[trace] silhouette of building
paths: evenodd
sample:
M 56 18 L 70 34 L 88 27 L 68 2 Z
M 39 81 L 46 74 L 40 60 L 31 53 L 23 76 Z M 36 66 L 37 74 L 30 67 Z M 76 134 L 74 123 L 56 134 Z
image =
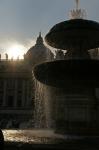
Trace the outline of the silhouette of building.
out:
M 38 37 L 36 41 L 36 44 L 28 50 L 28 51 L 25 56 L 25 59 L 30 65 L 35 66 L 33 65 L 41 63 L 45 61 L 53 60 L 53 54 L 50 49 L 47 48 L 44 44 L 43 37 L 42 39 L 41 33 L 42 32 L 40 32 Z
M 24 60 L 19 60 L 21 61 L 15 60 L 17 61 L 7 60 L 1 60 L 0 63 L 0 121 L 0 125 L 2 128 L 6 128 L 8 124 L 9 121 L 13 121 L 17 120 L 17 124 L 21 122 L 26 121 L 32 117 L 33 117 L 33 107 L 32 96 L 33 98 L 32 88 L 31 71 L 29 67 L 28 68 Z
M 53 53 L 46 47 L 45 46 L 40 32 L 38 39 L 37 37 L 37 40 L 35 46 L 31 47 L 24 56 L 24 59 L 20 60 L 19 58 L 16 60 L 9 59 L 8 54 L 5 54 L 6 58 L 5 59 L 1 59 L 1 53 L 0 56 L 0 127 L 3 128 L 23 128 L 29 126 L 28 123 L 33 123 L 31 124 L 33 127 L 34 108 L 34 94 L 35 92 L 34 85 L 32 77 L 32 67 L 36 64 L 40 62 L 46 61 L 53 58 Z

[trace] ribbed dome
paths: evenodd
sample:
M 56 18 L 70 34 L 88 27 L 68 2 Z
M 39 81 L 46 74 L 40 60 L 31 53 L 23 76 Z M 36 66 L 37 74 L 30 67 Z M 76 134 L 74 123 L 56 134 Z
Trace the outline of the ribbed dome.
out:
M 53 55 L 50 49 L 49 49 L 44 45 L 42 35 L 41 37 L 41 33 L 40 33 L 38 38 L 37 36 L 37 40 L 35 45 L 29 49 L 27 53 L 26 54 L 25 58 L 26 58 L 28 62 L 29 60 L 29 63 L 33 65 L 43 62 L 47 61 L 51 59 L 52 59 Z

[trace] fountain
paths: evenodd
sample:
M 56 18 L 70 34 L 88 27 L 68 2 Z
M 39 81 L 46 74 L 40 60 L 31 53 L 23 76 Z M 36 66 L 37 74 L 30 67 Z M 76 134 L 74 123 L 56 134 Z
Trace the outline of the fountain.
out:
M 35 79 L 36 94 L 35 98 L 36 104 L 35 103 L 36 111 L 35 117 L 36 125 L 37 129 L 25 131 L 15 131 L 11 133 L 11 131 L 4 131 L 4 135 L 6 135 L 6 141 L 12 141 L 13 139 L 19 143 L 18 148 L 28 149 L 25 144 L 22 148 L 20 145 L 20 139 L 22 142 L 29 143 L 28 148 L 31 149 L 41 148 L 42 149 L 46 148 L 53 149 L 76 149 L 99 149 L 98 143 L 99 137 L 97 141 L 96 139 L 99 135 L 99 121 L 98 117 L 99 111 L 99 103 L 96 97 L 96 88 L 99 88 L 99 73 L 98 69 L 99 65 L 99 60 L 94 60 L 90 58 L 89 51 L 90 49 L 99 48 L 99 23 L 89 20 L 83 19 L 85 12 L 78 8 L 78 0 L 76 0 L 77 4 L 76 10 L 71 11 L 71 19 L 67 21 L 62 22 L 54 26 L 46 36 L 45 39 L 48 44 L 53 47 L 67 51 L 65 55 L 65 60 L 57 60 L 46 62 L 41 63 L 35 66 L 33 70 L 33 79 Z M 53 126 L 54 131 L 48 129 Z M 88 139 L 85 138 L 88 137 Z
M 99 72 L 97 68 L 99 67 L 99 60 L 93 60 L 90 58 L 89 51 L 90 49 L 94 49 L 99 47 L 99 23 L 94 21 L 82 18 L 84 11 L 78 8 L 78 0 L 77 3 L 77 8 L 71 12 L 72 19 L 56 24 L 45 37 L 45 40 L 50 46 L 67 51 L 66 56 L 66 60 L 58 60 L 50 62 L 46 62 L 35 66 L 34 70 L 34 74 L 37 80 L 42 83 L 51 87 L 56 87 L 58 90 L 58 98 L 56 101 L 56 106 L 51 112 L 55 119 L 55 132 L 63 134 L 74 135 L 94 136 L 99 135 L 99 121 L 98 116 L 99 110 L 98 103 L 97 99 L 95 95 L 95 89 L 99 87 Z M 54 99 L 50 99 L 51 103 L 53 103 Z

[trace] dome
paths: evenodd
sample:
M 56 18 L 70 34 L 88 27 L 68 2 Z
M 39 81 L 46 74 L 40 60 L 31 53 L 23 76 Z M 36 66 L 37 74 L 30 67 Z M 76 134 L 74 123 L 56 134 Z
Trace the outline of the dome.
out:
M 70 49 L 74 49 L 74 50 L 78 49 L 83 48 L 83 50 L 87 50 L 99 47 L 99 23 L 94 21 L 82 19 L 74 19 L 66 21 L 65 21 L 55 25 L 46 36 L 45 39 L 46 42 L 51 46 L 55 48 L 67 50 Z
M 42 35 L 41 37 L 41 33 L 40 32 L 38 38 L 37 36 L 36 44 L 29 49 L 25 56 L 25 60 L 26 58 L 28 62 L 33 65 L 43 62 L 50 60 L 53 58 L 53 54 L 50 49 L 49 49 L 44 45 Z

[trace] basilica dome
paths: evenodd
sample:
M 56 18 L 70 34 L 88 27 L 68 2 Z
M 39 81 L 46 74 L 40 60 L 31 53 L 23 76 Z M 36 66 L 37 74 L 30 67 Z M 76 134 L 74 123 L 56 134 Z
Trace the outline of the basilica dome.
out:
M 25 58 L 31 65 L 35 65 L 43 62 L 52 60 L 53 58 L 53 54 L 50 49 L 47 48 L 44 44 L 43 38 L 42 37 L 40 32 L 38 38 L 37 36 L 36 44 L 29 49 L 25 56 Z

